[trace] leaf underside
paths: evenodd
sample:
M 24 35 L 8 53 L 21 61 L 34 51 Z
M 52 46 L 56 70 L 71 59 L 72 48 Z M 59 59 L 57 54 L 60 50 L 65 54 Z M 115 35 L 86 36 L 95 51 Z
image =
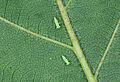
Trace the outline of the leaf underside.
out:
M 0 78 L 0 82 L 87 82 L 86 76 L 84 74 L 82 67 L 80 70 L 80 65 L 73 52 L 68 49 L 41 39 L 24 32 L 2 21 L 0 21 Z M 85 55 L 89 65 L 93 73 L 95 72 L 101 58 L 108 44 L 113 32 L 120 17 L 120 0 L 72 0 L 71 4 L 67 8 L 70 20 L 74 30 Z M 0 16 L 20 26 L 22 26 L 31 31 L 61 42 L 71 45 L 71 42 L 68 35 L 64 25 L 62 21 L 63 21 L 60 14 L 56 4 L 55 0 L 0 0 Z M 99 82 L 119 82 L 120 80 L 120 27 L 115 36 L 112 44 L 108 52 L 101 69 L 98 77 Z M 56 29 L 53 18 L 56 17 L 60 21 L 61 29 Z M 66 56 L 68 60 L 70 60 L 71 64 L 67 66 L 64 63 L 61 57 L 62 55 Z M 62 1 L 66 4 L 68 2 L 65 0 Z

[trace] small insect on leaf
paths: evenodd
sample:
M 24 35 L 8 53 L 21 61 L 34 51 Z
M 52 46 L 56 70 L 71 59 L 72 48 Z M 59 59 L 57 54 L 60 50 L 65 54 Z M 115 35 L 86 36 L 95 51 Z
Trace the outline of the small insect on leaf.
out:
M 62 58 L 66 64 L 67 65 L 71 64 L 70 63 L 66 57 L 62 55 Z
M 56 17 L 54 17 L 54 21 L 56 25 L 56 28 L 60 28 L 59 22 L 58 21 Z

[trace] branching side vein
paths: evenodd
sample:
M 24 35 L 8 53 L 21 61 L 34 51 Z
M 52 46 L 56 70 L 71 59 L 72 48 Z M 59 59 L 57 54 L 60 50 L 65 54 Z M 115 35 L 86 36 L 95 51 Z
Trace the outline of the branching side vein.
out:
M 33 32 L 22 27 L 7 20 L 1 17 L 0 16 L 0 20 L 5 22 L 6 23 L 11 25 L 23 31 L 35 36 L 48 41 L 59 45 L 70 49 L 73 50 L 73 47 L 69 45 L 63 43 L 49 38 L 41 35 Z
M 108 51 L 109 50 L 113 40 L 118 29 L 120 22 L 120 20 L 119 20 L 113 33 L 107 47 L 104 53 L 102 58 L 101 59 L 99 64 L 95 73 L 95 77 L 97 80 L 97 77 L 101 67 L 106 56 Z

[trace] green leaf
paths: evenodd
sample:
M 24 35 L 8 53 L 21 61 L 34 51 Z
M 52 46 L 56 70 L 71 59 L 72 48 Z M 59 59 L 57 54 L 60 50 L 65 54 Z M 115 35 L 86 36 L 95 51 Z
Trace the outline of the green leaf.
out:
M 72 50 L 71 50 L 66 47 L 61 46 L 51 42 L 32 35 L 17 28 L 9 24 L 4 21 L 0 20 L 0 82 L 87 82 L 87 79 L 83 71 L 81 66 Z M 67 9 L 68 14 L 75 33 L 76 34 L 83 51 L 86 57 L 88 63 L 93 73 L 94 74 L 103 55 L 106 49 L 120 17 L 120 0 L 72 0 Z M 72 45 L 60 14 L 55 0 L 0 0 L 0 17 L 1 17 L 15 24 L 33 32 L 69 45 Z M 119 27 L 115 36 L 109 49 L 99 73 L 98 78 L 97 78 L 99 82 L 119 82 L 120 80 L 120 29 Z M 65 64 L 61 57 L 62 55 L 66 56 L 68 60 L 69 60 L 71 64 L 67 66 Z M 54 17 L 56 17 L 60 23 L 61 28 L 57 30 L 54 21 Z M 66 5 L 68 0 L 63 0 L 64 5 Z

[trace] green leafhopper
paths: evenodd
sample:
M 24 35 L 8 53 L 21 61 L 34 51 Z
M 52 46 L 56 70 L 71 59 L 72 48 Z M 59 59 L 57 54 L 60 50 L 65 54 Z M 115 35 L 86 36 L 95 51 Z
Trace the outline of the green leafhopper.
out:
M 66 64 L 67 65 L 71 64 L 70 63 L 66 57 L 62 55 L 62 58 Z
M 54 17 L 54 21 L 56 25 L 56 28 L 60 28 L 59 22 L 58 21 L 56 17 Z

